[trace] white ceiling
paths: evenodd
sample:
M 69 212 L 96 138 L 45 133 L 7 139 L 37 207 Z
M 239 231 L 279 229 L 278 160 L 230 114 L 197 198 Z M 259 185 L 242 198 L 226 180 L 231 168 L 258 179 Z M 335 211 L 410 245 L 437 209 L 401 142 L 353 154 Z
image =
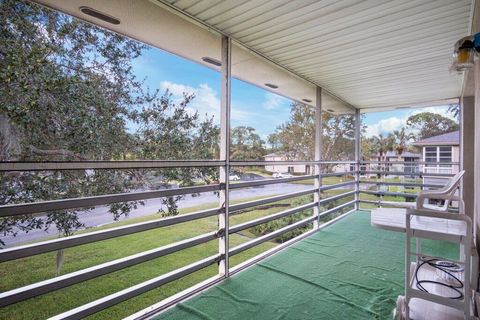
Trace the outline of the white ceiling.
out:
M 390 109 L 399 106 L 442 104 L 446 100 L 460 97 L 462 88 L 462 77 L 449 71 L 454 42 L 469 33 L 473 0 L 276 0 L 102 0 L 34 0 L 40 3 L 215 69 L 201 60 L 203 56 L 220 60 L 220 38 L 217 32 L 231 36 L 234 40 L 232 59 L 232 75 L 266 89 L 265 83 L 273 83 L 279 86 L 274 92 L 298 101 L 306 99 L 315 105 L 315 85 L 321 86 L 346 103 L 337 102 L 331 104 L 337 113 L 349 111 L 349 105 L 368 111 Z M 88 6 L 120 19 L 121 25 L 112 25 L 81 13 L 79 6 Z
M 361 108 L 378 108 L 421 103 L 459 97 L 462 89 L 462 77 L 449 71 L 453 46 L 456 41 L 469 33 L 472 0 L 404 0 L 400 1 L 376 0 L 320 0 L 272 0 L 268 1 L 246 0 L 160 0 L 232 37 L 249 48 L 310 81 L 325 88 L 354 106 Z

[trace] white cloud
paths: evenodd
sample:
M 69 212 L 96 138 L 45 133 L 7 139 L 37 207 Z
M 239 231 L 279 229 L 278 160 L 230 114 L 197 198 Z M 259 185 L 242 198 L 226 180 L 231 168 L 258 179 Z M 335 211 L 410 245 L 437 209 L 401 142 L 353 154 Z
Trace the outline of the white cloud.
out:
M 200 84 L 199 87 L 194 87 L 186 85 L 175 83 L 168 81 L 162 81 L 160 84 L 160 89 L 164 92 L 167 88 L 172 95 L 175 102 L 181 102 L 184 93 L 196 95 L 187 109 L 193 113 L 197 111 L 201 117 L 208 115 L 208 117 L 214 116 L 217 121 L 220 117 L 220 100 L 217 95 L 217 92 L 206 84 Z
M 198 112 L 200 116 L 208 115 L 208 117 L 214 116 L 217 122 L 220 118 L 220 100 L 216 91 L 206 84 L 201 84 L 197 87 L 188 86 L 183 84 L 175 83 L 168 81 L 162 81 L 160 84 L 161 91 L 169 90 L 172 95 L 175 102 L 180 103 L 183 97 L 183 93 L 194 94 L 195 97 L 190 104 L 188 109 L 191 113 Z M 240 124 L 247 122 L 250 119 L 259 117 L 261 115 L 247 111 L 238 102 L 232 101 L 231 114 L 231 120 Z
M 392 117 L 380 120 L 378 123 L 372 124 L 367 126 L 365 134 L 367 138 L 381 134 L 385 135 L 406 126 L 407 119 L 411 116 L 424 112 L 429 112 L 439 114 L 446 117 L 451 119 L 457 121 L 452 112 L 448 112 L 448 106 L 436 106 L 434 107 L 426 107 L 412 110 L 403 117 Z M 411 131 L 409 132 L 416 133 Z
M 285 101 L 287 101 L 288 100 L 278 95 L 268 92 L 265 95 L 266 100 L 265 100 L 263 104 L 263 108 L 267 110 L 272 110 L 277 108 Z
M 408 118 L 391 117 L 389 118 L 383 119 L 379 121 L 379 122 L 372 125 L 367 126 L 365 135 L 368 139 L 369 138 L 373 136 L 377 136 L 380 134 L 387 134 L 394 131 L 399 129 L 404 126 L 405 126 L 406 120 Z

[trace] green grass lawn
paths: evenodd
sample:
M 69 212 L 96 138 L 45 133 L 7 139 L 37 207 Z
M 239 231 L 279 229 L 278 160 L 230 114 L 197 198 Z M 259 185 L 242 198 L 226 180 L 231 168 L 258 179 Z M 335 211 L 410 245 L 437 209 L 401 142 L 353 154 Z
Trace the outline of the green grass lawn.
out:
M 218 241 L 216 240 L 198 246 L 165 256 L 75 285 L 3 308 L 0 314 L 0 319 L 43 319 L 76 307 L 129 287 L 214 254 L 218 252 Z M 69 273 L 102 263 L 199 235 L 217 229 L 217 216 L 189 222 L 71 248 L 65 250 L 65 261 L 61 274 Z M 212 266 L 153 290 L 89 317 L 93 319 L 115 319 L 122 318 L 217 274 L 217 265 Z M 54 277 L 55 273 L 55 252 L 30 257 L 0 264 L 0 291 L 5 291 Z M 264 206 L 230 217 L 230 224 L 233 225 L 284 210 L 290 206 L 291 200 L 276 202 L 274 206 Z M 231 258 L 232 267 L 278 244 L 273 242 L 267 242 Z M 81 232 L 88 232 L 160 218 L 158 214 L 130 219 Z M 240 234 L 230 235 L 230 246 L 233 247 L 249 240 L 256 235 L 249 230 L 245 230 Z M 209 208 L 216 207 L 216 202 L 182 210 L 181 214 Z M 347 190 L 331 190 L 323 196 L 341 193 Z M 259 198 L 238 200 L 233 203 L 258 199 Z M 305 197 L 305 202 L 312 201 Z

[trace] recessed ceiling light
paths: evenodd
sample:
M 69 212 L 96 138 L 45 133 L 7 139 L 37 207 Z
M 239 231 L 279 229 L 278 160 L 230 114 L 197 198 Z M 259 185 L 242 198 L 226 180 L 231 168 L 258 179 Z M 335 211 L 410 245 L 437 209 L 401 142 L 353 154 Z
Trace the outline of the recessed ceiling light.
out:
M 217 66 L 221 66 L 222 65 L 221 61 L 218 60 L 210 57 L 202 57 L 202 60 L 207 63 Z
M 273 89 L 277 89 L 279 87 L 277 85 L 269 83 L 265 83 L 265 86 L 269 87 Z
M 334 113 L 335 111 L 332 109 L 327 109 L 328 112 Z
M 310 103 L 313 101 L 309 99 L 302 99 L 302 101 L 309 103 Z
M 120 20 L 91 8 L 89 7 L 83 6 L 79 8 L 81 12 L 85 14 L 104 21 L 112 24 L 116 25 L 120 24 Z

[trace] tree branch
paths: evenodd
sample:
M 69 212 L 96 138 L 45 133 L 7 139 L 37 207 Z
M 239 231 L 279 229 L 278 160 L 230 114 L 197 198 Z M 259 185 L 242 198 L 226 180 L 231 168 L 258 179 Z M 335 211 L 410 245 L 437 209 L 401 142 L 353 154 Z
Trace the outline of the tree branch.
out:
M 88 159 L 84 157 L 79 154 L 69 150 L 63 149 L 52 149 L 48 150 L 44 149 L 40 149 L 32 145 L 29 145 L 30 150 L 34 153 L 41 156 L 49 156 L 58 155 L 67 157 L 68 156 L 81 160 L 86 160 Z

